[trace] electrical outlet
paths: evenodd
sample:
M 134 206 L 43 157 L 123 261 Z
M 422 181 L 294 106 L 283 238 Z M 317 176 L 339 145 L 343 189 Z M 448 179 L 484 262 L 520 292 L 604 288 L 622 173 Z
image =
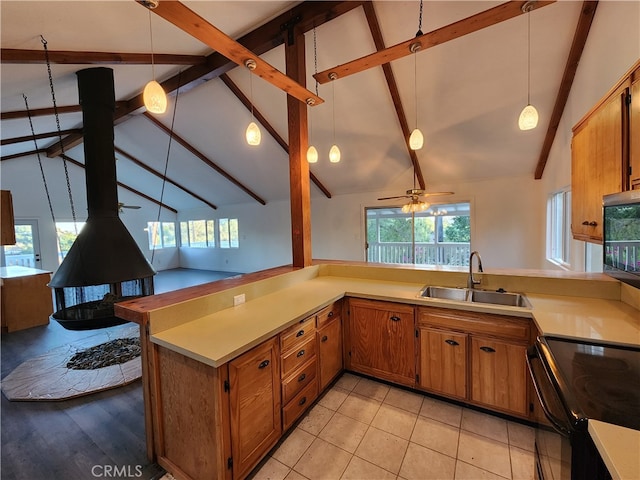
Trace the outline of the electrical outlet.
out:
M 245 295 L 243 292 L 242 294 L 236 295 L 233 297 L 234 306 L 242 305 L 241 304 L 245 303 Z

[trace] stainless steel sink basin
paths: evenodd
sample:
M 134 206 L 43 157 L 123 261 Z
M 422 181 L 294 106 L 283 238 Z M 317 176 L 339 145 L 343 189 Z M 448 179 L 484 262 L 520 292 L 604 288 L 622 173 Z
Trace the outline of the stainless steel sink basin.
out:
M 519 293 L 478 290 L 472 290 L 470 301 L 477 303 L 485 303 L 501 305 L 531 308 L 530 304 L 524 295 Z
M 493 291 L 464 288 L 433 286 L 428 285 L 420 289 L 419 297 L 442 299 L 462 302 L 479 303 L 527 308 L 531 308 L 531 305 L 524 294 L 509 292 Z
M 444 287 L 432 286 L 425 286 L 420 292 L 420 296 L 423 297 L 443 299 L 459 301 L 467 301 L 469 292 L 469 290 L 465 288 Z

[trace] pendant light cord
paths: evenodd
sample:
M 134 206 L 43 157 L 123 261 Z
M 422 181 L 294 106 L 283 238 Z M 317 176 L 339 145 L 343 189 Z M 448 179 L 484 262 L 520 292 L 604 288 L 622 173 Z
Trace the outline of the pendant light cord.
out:
M 150 37 L 151 55 L 152 77 L 154 81 L 156 80 L 155 71 L 154 53 L 153 38 L 152 27 L 151 10 L 149 9 L 148 8 L 149 20 Z
M 528 79 L 527 98 L 527 102 L 528 106 L 530 103 L 530 85 L 531 71 L 530 67 L 531 63 L 531 38 L 530 31 L 531 33 L 530 24 L 530 9 L 527 13 L 528 25 Z
M 414 57 L 414 85 L 415 107 L 415 127 L 417 130 L 418 126 L 418 99 L 417 88 L 418 90 L 417 81 L 417 51 L 413 53 Z
M 52 99 L 59 141 L 63 163 L 67 189 L 75 233 L 78 234 L 75 208 L 72 195 L 69 175 L 61 129 L 59 115 L 57 106 L 49 56 L 46 39 L 41 35 L 41 41 L 43 45 L 44 51 L 48 74 L 49 83 Z
M 419 15 L 418 30 L 416 34 L 416 37 L 421 36 L 423 35 L 422 28 L 423 8 L 423 0 L 420 0 L 419 9 Z

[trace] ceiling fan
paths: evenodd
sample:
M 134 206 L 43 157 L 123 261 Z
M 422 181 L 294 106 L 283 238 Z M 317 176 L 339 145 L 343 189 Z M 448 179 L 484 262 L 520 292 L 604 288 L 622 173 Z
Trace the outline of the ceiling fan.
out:
M 391 196 L 378 198 L 379 201 L 406 198 L 411 199 L 402 208 L 402 213 L 412 213 L 424 211 L 430 207 L 430 203 L 425 200 L 427 197 L 436 196 L 452 195 L 455 193 L 450 191 L 440 192 L 427 192 L 423 189 L 416 188 L 415 182 L 417 178 L 414 171 L 414 187 L 406 191 L 404 195 Z
M 123 209 L 140 209 L 141 207 L 142 206 L 132 205 L 127 205 L 121 202 L 118 202 L 118 211 L 119 213 L 123 213 Z
M 336 79 L 342 78 L 378 66 L 394 61 L 414 53 L 420 52 L 440 44 L 450 41 L 521 15 L 525 13 L 523 7 L 527 2 L 532 4 L 531 10 L 543 7 L 556 2 L 556 0 L 517 1 L 513 0 L 424 34 L 419 28 L 416 36 L 393 46 L 380 50 L 368 55 L 314 74 L 313 76 L 321 85 Z

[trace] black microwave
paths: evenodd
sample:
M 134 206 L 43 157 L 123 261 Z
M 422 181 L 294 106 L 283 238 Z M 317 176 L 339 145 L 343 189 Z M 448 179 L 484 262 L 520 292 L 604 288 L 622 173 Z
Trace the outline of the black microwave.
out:
M 606 274 L 640 289 L 640 189 L 603 196 L 603 227 L 604 231 L 603 246 L 603 270 Z

